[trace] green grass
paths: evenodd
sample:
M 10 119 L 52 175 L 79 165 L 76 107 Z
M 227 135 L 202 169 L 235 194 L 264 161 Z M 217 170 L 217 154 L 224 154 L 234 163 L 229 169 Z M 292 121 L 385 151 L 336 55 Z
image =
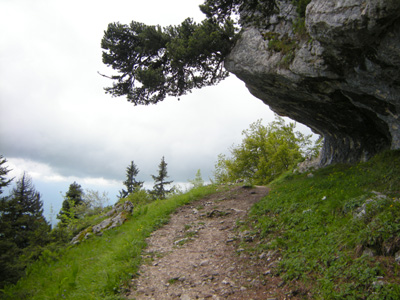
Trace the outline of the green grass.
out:
M 252 250 L 258 254 L 270 250 L 278 250 L 281 256 L 278 266 L 273 271 L 272 275 L 279 275 L 297 296 L 306 299 L 400 299 L 400 265 L 395 262 L 394 256 L 400 249 L 400 151 L 388 151 L 377 156 L 368 162 L 355 165 L 335 165 L 314 172 L 312 177 L 302 174 L 286 173 L 271 184 L 271 193 L 254 206 L 246 223 L 237 222 L 244 229 L 257 233 L 259 239 Z M 92 237 L 76 246 L 71 246 L 57 253 L 46 250 L 40 260 L 30 266 L 27 270 L 27 275 L 14 286 L 7 287 L 1 296 L 5 299 L 122 299 L 128 282 L 135 276 L 142 261 L 141 255 L 146 239 L 152 231 L 167 223 L 169 216 L 177 207 L 215 192 L 215 186 L 206 186 L 162 201 L 158 201 L 135 208 L 133 216 L 121 227 L 106 232 L 100 237 Z M 361 218 L 354 217 L 358 209 L 369 199 L 375 199 L 366 206 L 366 212 Z M 186 225 L 185 230 L 190 233 L 191 225 Z M 374 252 L 374 256 L 368 256 L 366 250 Z M 374 192 L 384 193 L 387 197 L 381 197 Z
M 389 151 L 379 155 L 368 162 L 355 165 L 335 165 L 313 172 L 313 177 L 302 174 L 287 173 L 271 184 L 271 193 L 253 207 L 247 226 L 251 225 L 258 234 L 262 242 L 253 250 L 259 253 L 272 249 L 279 250 L 283 257 L 275 271 L 288 285 L 301 286 L 311 293 L 313 299 L 400 299 L 400 266 L 394 261 L 394 256 L 400 249 L 400 151 Z M 367 199 L 375 199 L 367 205 L 366 214 L 359 218 L 353 217 Z M 373 257 L 366 255 L 365 249 L 370 249 L 374 253 Z M 379 197 L 373 191 L 385 194 L 388 197 Z M 304 299 L 309 299 L 310 295 L 304 295 Z M 383 280 L 383 285 L 375 283 Z
M 140 207 L 136 207 L 133 214 L 128 221 L 118 228 L 104 232 L 102 236 L 95 236 L 75 246 L 70 246 L 56 253 L 49 251 L 45 251 L 39 261 L 29 266 L 24 277 L 14 286 L 6 287 L 1 295 L 1 299 L 86 299 L 122 299 L 124 289 L 131 278 L 137 274 L 141 261 L 141 253 L 146 245 L 145 240 L 151 232 L 168 222 L 169 214 L 180 206 L 215 192 L 215 185 L 193 189 L 185 194 L 173 196 L 168 199 L 154 202 Z

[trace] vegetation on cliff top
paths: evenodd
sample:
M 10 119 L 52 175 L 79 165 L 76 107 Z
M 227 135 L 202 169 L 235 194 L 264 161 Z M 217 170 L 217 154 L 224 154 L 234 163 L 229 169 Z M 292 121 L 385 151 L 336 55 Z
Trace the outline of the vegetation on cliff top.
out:
M 199 7 L 206 16 L 205 20 L 200 23 L 194 22 L 190 17 L 177 26 L 152 26 L 133 21 L 129 25 L 117 23 L 110 23 L 104 34 L 101 44 L 103 50 L 103 63 L 119 73 L 111 76 L 103 75 L 113 80 L 112 86 L 105 88 L 106 93 L 116 96 L 126 96 L 128 101 L 136 105 L 142 105 L 155 104 L 169 96 L 179 97 L 186 94 L 194 89 L 217 84 L 228 76 L 228 72 L 223 68 L 223 61 L 230 52 L 236 41 L 240 27 L 246 24 L 259 22 L 277 10 L 276 0 L 266 0 L 262 1 L 254 0 L 249 1 L 239 0 L 207 0 Z M 294 0 L 293 3 L 298 7 L 299 18 L 304 17 L 304 12 L 309 0 Z M 237 24 L 233 21 L 238 18 Z

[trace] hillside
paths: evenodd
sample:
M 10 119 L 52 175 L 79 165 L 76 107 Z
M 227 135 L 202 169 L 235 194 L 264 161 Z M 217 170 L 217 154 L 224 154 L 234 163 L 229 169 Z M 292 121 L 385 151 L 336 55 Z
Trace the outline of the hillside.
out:
M 40 260 L 28 269 L 27 274 L 16 286 L 5 289 L 3 299 L 134 299 L 202 299 L 400 299 L 399 257 L 400 253 L 400 151 L 391 151 L 380 154 L 367 162 L 354 165 L 336 165 L 301 174 L 289 172 L 270 184 L 268 196 L 266 188 L 244 188 L 240 186 L 207 186 L 167 199 L 136 208 L 128 221 L 120 227 L 56 253 L 46 252 Z M 169 220 L 168 214 L 175 212 Z

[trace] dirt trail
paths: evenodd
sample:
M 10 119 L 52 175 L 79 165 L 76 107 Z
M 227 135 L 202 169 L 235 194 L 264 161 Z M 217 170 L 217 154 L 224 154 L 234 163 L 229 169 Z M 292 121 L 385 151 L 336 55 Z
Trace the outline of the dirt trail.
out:
M 277 258 L 273 253 L 263 253 L 254 258 L 240 248 L 240 242 L 244 240 L 251 242 L 252 238 L 249 232 L 242 232 L 235 230 L 238 221 L 245 218 L 251 206 L 268 193 L 267 187 L 246 188 L 242 187 L 235 187 L 228 191 L 218 193 L 180 208 L 172 215 L 169 224 L 154 232 L 148 240 L 148 247 L 144 255 L 144 263 L 141 268 L 139 277 L 133 280 L 131 290 L 128 295 L 128 299 L 180 299 L 184 300 L 203 299 L 285 299 L 284 291 L 278 290 L 279 278 L 270 277 L 269 269 Z

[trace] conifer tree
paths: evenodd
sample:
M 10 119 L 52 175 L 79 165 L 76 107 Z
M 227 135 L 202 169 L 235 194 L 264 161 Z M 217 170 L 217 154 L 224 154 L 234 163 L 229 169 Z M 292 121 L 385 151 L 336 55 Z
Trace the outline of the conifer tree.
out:
M 10 184 L 13 179 L 9 179 L 7 180 L 5 176 L 11 171 L 5 166 L 2 166 L 8 161 L 2 156 L 4 155 L 0 155 L 0 196 L 3 192 L 2 189 Z
M 65 224 L 69 222 L 69 220 L 79 217 L 73 212 L 75 208 L 84 204 L 85 204 L 84 200 L 83 199 L 83 191 L 82 186 L 75 182 L 70 185 L 69 189 L 66 193 L 64 199 L 61 210 L 57 216 L 57 218 L 61 220 L 61 222 Z
M 17 181 L 16 186 L 12 191 L 10 197 L 1 201 L 0 222 L 0 232 L 1 240 L 0 244 L 1 256 L 0 262 L 1 266 L 0 277 L 2 284 L 15 282 L 22 274 L 23 270 L 30 259 L 34 259 L 39 256 L 41 249 L 48 241 L 48 234 L 50 230 L 50 226 L 46 221 L 43 215 L 43 203 L 40 198 L 40 193 L 36 191 L 29 176 L 24 173 L 21 178 Z M 24 259 L 21 259 L 21 254 L 24 254 Z
M 138 175 L 139 171 L 133 160 L 131 163 L 127 168 L 126 173 L 126 180 L 122 183 L 126 186 L 127 190 L 122 189 L 120 192 L 119 198 L 124 198 L 128 196 L 128 195 L 136 192 L 142 188 L 144 182 L 135 180 L 137 175 Z
M 165 186 L 170 184 L 174 181 L 167 181 L 165 180 L 169 177 L 167 174 L 167 163 L 165 162 L 164 155 L 159 165 L 159 171 L 158 176 L 152 175 L 151 175 L 155 183 L 153 187 L 153 191 L 151 192 L 156 198 L 161 199 L 165 199 L 167 194 L 171 192 L 174 189 L 165 189 Z
M 10 239 L 5 236 L 10 236 L 11 228 L 11 223 L 6 221 L 7 213 L 8 215 L 9 204 L 7 200 L 9 197 L 1 196 L 0 201 L 0 289 L 3 288 L 6 283 L 12 282 L 13 274 L 12 270 L 16 267 L 15 258 L 15 254 L 18 253 L 18 250 L 15 243 Z M 10 171 L 7 166 L 3 165 L 8 161 L 0 154 L 0 196 L 3 192 L 2 189 L 6 187 L 11 183 L 12 179 L 6 179 L 7 175 Z
M 127 100 L 137 105 L 155 104 L 169 96 L 182 96 L 194 89 L 217 84 L 229 75 L 223 68 L 223 62 L 226 56 L 230 51 L 234 43 L 234 28 L 232 20 L 227 20 L 221 25 L 213 19 L 208 19 L 199 24 L 188 18 L 179 25 L 165 27 L 148 25 L 134 21 L 127 25 L 116 23 L 109 24 L 101 43 L 103 50 L 103 63 L 119 73 L 111 76 L 102 75 L 113 80 L 112 86 L 104 88 L 106 92 L 114 96 L 127 96 Z
M 148 25 L 135 21 L 128 24 L 110 23 L 104 34 L 101 44 L 103 51 L 103 63 L 118 73 L 110 76 L 102 75 L 113 80 L 112 86 L 105 88 L 106 93 L 116 96 L 126 96 L 128 101 L 138 105 L 155 104 L 169 96 L 179 97 L 188 93 L 195 89 L 217 84 L 228 76 L 228 72 L 224 68 L 224 60 L 231 51 L 238 38 L 241 27 L 262 24 L 266 16 L 270 15 L 278 9 L 276 0 L 205 0 L 200 9 L 207 17 L 199 24 L 188 18 L 178 25 L 165 27 Z M 292 0 L 293 4 L 297 5 L 301 16 L 304 15 L 305 7 L 311 0 Z
M 27 247 L 32 243 L 36 243 L 43 244 L 39 241 L 31 241 L 32 233 L 37 230 L 42 230 L 43 224 L 45 227 L 45 231 L 50 229 L 43 215 L 43 204 L 40 193 L 36 191 L 31 179 L 28 175 L 24 173 L 21 178 L 17 181 L 16 186 L 12 191 L 9 202 L 9 213 L 5 216 L 8 221 L 12 223 L 15 235 L 14 239 L 18 247 L 22 249 Z

